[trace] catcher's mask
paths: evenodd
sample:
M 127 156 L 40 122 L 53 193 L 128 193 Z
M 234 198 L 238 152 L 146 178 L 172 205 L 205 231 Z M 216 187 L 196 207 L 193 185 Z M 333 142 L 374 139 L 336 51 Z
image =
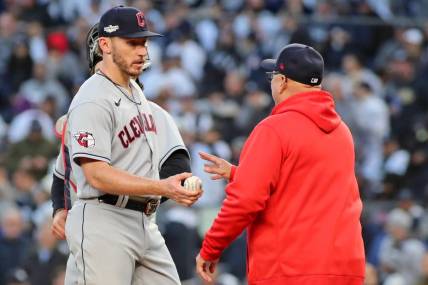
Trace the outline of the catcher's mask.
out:
M 92 26 L 88 32 L 86 39 L 86 52 L 89 68 L 92 74 L 93 72 L 94 74 L 94 68 L 96 64 L 102 60 L 102 55 L 100 52 L 98 45 L 98 40 L 99 36 L 98 29 L 99 23 L 96 23 L 96 24 Z
M 86 39 L 86 54 L 90 71 L 92 74 L 96 71 L 94 69 L 96 64 L 102 60 L 102 54 L 99 48 L 98 44 L 99 32 L 98 27 L 99 29 L 99 23 L 96 23 L 96 24 L 92 26 L 88 32 Z M 151 64 L 149 54 L 148 56 L 148 53 L 143 66 L 143 71 L 147 69 Z

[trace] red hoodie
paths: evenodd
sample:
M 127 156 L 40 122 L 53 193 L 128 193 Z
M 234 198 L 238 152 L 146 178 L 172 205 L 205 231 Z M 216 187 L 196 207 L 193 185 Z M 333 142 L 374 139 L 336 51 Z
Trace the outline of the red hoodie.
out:
M 244 229 L 248 229 L 247 275 L 250 285 L 324 285 L 363 284 L 365 264 L 365 259 L 360 221 L 362 205 L 354 172 L 354 149 L 352 137 L 349 129 L 334 110 L 334 101 L 329 93 L 322 91 L 297 94 L 287 99 L 275 107 L 270 116 L 258 124 L 249 137 L 244 147 L 233 179 L 226 188 L 226 198 L 216 219 L 205 237 L 200 254 L 206 260 L 217 260 L 222 252 Z

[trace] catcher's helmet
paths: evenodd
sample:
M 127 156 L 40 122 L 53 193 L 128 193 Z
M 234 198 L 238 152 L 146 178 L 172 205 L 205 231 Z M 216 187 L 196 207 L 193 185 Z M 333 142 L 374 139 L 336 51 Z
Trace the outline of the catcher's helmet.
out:
M 89 68 L 91 72 L 93 72 L 95 66 L 98 62 L 102 60 L 102 56 L 99 51 L 98 45 L 99 31 L 98 32 L 99 23 L 96 23 L 96 24 L 92 26 L 88 32 L 86 39 L 86 52 Z

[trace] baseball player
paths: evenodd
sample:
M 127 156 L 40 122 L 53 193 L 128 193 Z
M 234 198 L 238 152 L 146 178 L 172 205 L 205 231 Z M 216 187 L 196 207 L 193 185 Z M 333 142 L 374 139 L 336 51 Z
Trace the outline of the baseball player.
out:
M 51 191 L 51 195 L 53 207 L 53 215 L 52 232 L 57 239 L 64 240 L 65 236 L 64 231 L 67 213 L 67 210 L 71 208 L 72 202 L 76 200 L 75 194 L 77 191 L 76 183 L 72 174 L 71 164 L 68 147 L 69 139 L 65 134 L 66 126 L 66 115 L 64 115 L 57 120 L 55 127 L 56 136 L 61 139 L 61 148 L 55 166 Z M 163 127 L 159 129 L 158 135 L 162 138 L 160 141 L 160 151 L 162 159 L 159 167 L 160 169 L 159 174 L 160 178 L 166 178 L 170 176 L 184 172 L 190 172 L 190 157 L 175 123 L 170 115 L 159 106 L 154 103 L 149 101 L 153 113 L 157 121 L 162 123 Z M 102 57 L 97 50 L 98 44 L 98 22 L 88 32 L 86 39 L 86 52 L 91 75 L 95 73 L 100 64 Z M 146 60 L 143 71 L 150 66 L 150 61 Z M 162 196 L 161 203 L 168 199 Z M 141 85 L 137 77 L 136 82 Z
M 163 141 L 158 130 L 164 126 L 152 110 L 151 105 L 145 99 L 140 88 L 131 78 L 140 74 L 147 56 L 146 42 L 148 37 L 160 36 L 147 30 L 143 13 L 134 8 L 126 7 L 115 7 L 104 14 L 100 21 L 100 35 L 99 44 L 103 59 L 101 69 L 84 83 L 71 103 L 68 115 L 68 125 L 65 136 L 70 139 L 69 148 L 73 172 L 76 182 L 78 199 L 68 214 L 66 228 L 67 240 L 76 263 L 79 275 L 78 284 L 179 284 L 178 274 L 162 238 L 152 217 L 159 203 L 160 196 L 168 197 L 183 205 L 191 205 L 200 197 L 201 190 L 190 192 L 181 187 L 181 181 L 191 176 L 191 173 L 183 173 L 159 181 L 159 168 L 168 156 L 162 156 Z
M 75 181 L 72 174 L 68 152 L 68 136 L 63 136 L 66 126 L 66 114 L 57 120 L 55 128 L 57 137 L 61 139 L 62 145 L 57 160 L 54 173 L 51 195 L 53 206 L 53 213 L 52 232 L 57 239 L 64 240 L 65 236 L 64 228 L 67 216 L 67 211 L 71 206 L 72 202 L 76 200 L 75 193 L 77 190 Z M 190 162 L 188 153 L 176 126 L 169 114 L 163 110 L 152 102 L 148 102 L 156 107 L 152 108 L 155 116 L 160 118 L 157 121 L 163 122 L 165 126 L 160 129 L 159 136 L 165 138 L 160 141 L 165 143 L 161 147 L 162 157 L 165 157 L 164 161 L 160 166 L 159 178 L 165 178 L 183 172 L 190 172 Z M 97 50 L 98 32 L 98 22 L 89 31 L 86 38 L 86 50 L 90 73 L 93 74 L 98 68 L 102 58 Z M 73 256 L 70 254 L 68 262 L 65 284 L 76 284 L 78 275 Z M 150 61 L 146 61 L 143 70 L 150 66 Z M 166 201 L 164 196 L 160 203 Z M 139 84 L 137 77 L 137 83 Z

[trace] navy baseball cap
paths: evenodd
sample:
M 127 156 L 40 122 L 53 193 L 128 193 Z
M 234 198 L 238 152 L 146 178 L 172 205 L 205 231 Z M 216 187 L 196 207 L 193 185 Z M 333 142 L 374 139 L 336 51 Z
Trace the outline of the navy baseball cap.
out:
M 310 46 L 294 43 L 288 45 L 283 48 L 276 59 L 266 59 L 261 62 L 260 66 L 267 71 L 276 71 L 297 82 L 313 86 L 319 85 L 322 80 L 324 68 L 324 60 L 320 53 Z
M 99 24 L 99 37 L 114 37 L 131 38 L 135 38 L 158 37 L 163 35 L 155 33 L 148 30 L 147 23 L 143 12 L 133 7 L 117 6 L 105 12 L 101 17 Z

